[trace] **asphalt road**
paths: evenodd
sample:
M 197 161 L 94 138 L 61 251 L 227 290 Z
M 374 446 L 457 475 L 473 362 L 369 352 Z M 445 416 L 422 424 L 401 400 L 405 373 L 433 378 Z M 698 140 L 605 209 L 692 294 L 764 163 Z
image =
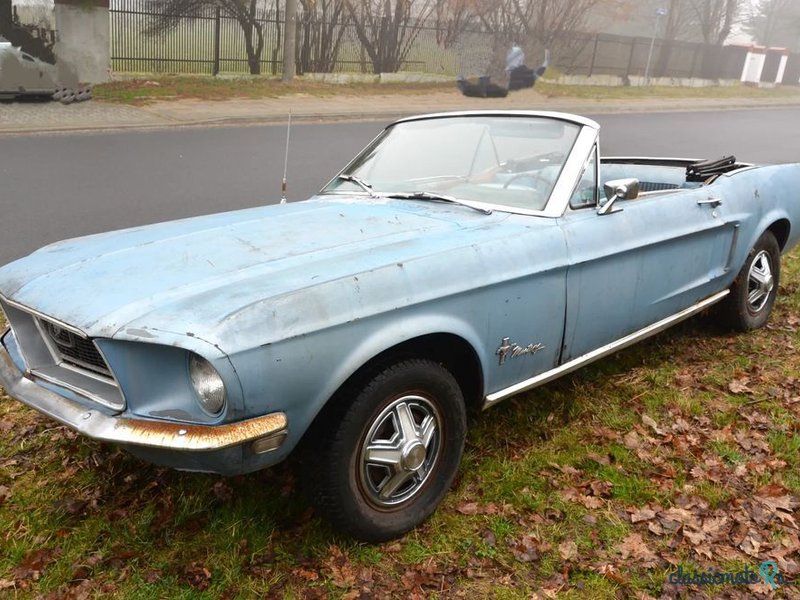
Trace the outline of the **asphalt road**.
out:
M 148 223 L 276 202 L 280 196 L 286 130 L 284 126 L 252 126 L 27 136 L 0 136 L 0 265 L 24 255 L 41 246 L 60 239 Z M 800 162 L 800 109 L 786 109 L 676 113 L 634 113 L 595 116 L 602 126 L 601 151 L 604 155 L 670 156 L 709 158 L 734 153 L 740 160 L 763 163 Z M 289 200 L 300 200 L 313 194 L 380 130 L 384 123 L 346 123 L 293 126 L 289 168 Z

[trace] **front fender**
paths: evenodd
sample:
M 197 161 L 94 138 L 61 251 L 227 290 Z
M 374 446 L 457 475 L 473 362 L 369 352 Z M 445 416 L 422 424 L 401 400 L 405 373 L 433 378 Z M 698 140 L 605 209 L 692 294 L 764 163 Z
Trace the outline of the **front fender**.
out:
M 278 411 L 287 413 L 289 424 L 289 436 L 280 451 L 283 456 L 290 452 L 328 401 L 347 380 L 374 357 L 406 341 L 429 334 L 447 334 L 458 336 L 471 346 L 479 358 L 485 382 L 487 362 L 482 352 L 481 334 L 472 323 L 469 299 L 465 297 L 457 301 L 450 300 L 446 313 L 435 303 L 421 310 L 416 307 L 351 322 L 312 334 L 296 337 L 238 354 L 232 357 L 233 364 L 242 381 L 246 413 L 254 416 Z M 460 306 L 462 310 L 453 310 L 453 306 Z M 454 317 L 458 313 L 465 317 Z

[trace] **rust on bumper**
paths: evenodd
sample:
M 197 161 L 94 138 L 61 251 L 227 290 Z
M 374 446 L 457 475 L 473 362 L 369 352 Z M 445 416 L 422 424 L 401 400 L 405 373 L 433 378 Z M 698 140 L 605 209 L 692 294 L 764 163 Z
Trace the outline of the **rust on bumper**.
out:
M 0 386 L 4 387 L 9 395 L 40 412 L 91 438 L 114 443 L 182 451 L 208 451 L 224 449 L 266 437 L 275 436 L 286 432 L 288 425 L 285 413 L 278 412 L 234 423 L 212 426 L 166 422 L 107 415 L 97 410 L 90 409 L 45 388 L 30 379 L 17 368 L 5 348 L 0 345 Z

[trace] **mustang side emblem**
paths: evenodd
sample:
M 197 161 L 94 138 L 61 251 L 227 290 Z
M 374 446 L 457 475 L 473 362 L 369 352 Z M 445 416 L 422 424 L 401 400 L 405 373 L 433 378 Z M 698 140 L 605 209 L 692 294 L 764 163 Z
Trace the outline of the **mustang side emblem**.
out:
M 510 338 L 504 337 L 495 354 L 499 356 L 499 365 L 503 365 L 509 355 L 514 358 L 528 354 L 532 355 L 546 347 L 541 343 L 529 344 L 526 346 L 521 346 L 515 343 L 510 343 Z

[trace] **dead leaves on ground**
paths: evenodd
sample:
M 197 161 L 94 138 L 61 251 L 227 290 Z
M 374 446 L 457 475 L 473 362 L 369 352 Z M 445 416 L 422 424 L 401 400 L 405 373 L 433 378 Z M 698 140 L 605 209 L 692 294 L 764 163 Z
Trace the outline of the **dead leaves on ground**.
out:
M 798 436 L 800 411 L 800 380 L 754 360 L 754 367 L 732 369 L 723 381 L 710 376 L 695 347 L 682 350 L 669 383 L 680 395 L 701 399 L 702 411 L 674 402 L 644 407 L 641 389 L 647 385 L 648 366 L 625 373 L 606 385 L 632 384 L 628 409 L 637 417 L 629 429 L 606 427 L 589 406 L 580 421 L 565 427 L 579 426 L 582 451 L 571 461 L 555 456 L 536 476 L 542 478 L 545 490 L 520 488 L 518 496 L 537 499 L 538 511 L 510 496 L 500 501 L 486 501 L 470 487 L 484 484 L 464 478 L 461 498 L 439 509 L 456 515 L 471 533 L 461 546 L 448 539 L 448 552 L 433 552 L 428 526 L 423 526 L 412 538 L 375 547 L 378 558 L 373 564 L 358 559 L 358 547 L 319 542 L 306 554 L 302 537 L 309 515 L 293 515 L 294 526 L 276 527 L 266 548 L 240 548 L 242 578 L 263 583 L 271 594 L 303 590 L 304 597 L 385 598 L 474 597 L 474 590 L 513 587 L 535 598 L 552 598 L 569 589 L 578 592 L 586 575 L 599 576 L 616 588 L 621 597 L 649 598 L 641 591 L 643 579 L 687 563 L 706 567 L 774 561 L 784 576 L 800 578 L 800 498 L 788 479 L 797 463 L 775 449 L 774 435 Z M 160 515 L 138 533 L 153 540 L 153 554 L 161 552 L 177 529 L 190 535 L 201 532 L 211 523 L 208 513 L 191 516 L 176 526 L 179 505 L 174 474 L 152 467 L 134 469 L 112 450 L 84 452 L 80 461 L 67 455 L 53 482 L 65 486 L 83 469 L 96 470 L 107 484 L 66 494 L 46 509 L 63 516 L 65 526 L 20 560 L 11 573 L 0 573 L 0 589 L 32 592 L 56 561 L 65 561 L 61 538 L 86 517 L 104 511 L 110 522 L 130 526 L 128 515 L 148 507 Z M 67 567 L 72 577 L 49 598 L 86 598 L 115 593 L 135 571 L 150 586 L 170 577 L 193 592 L 219 593 L 221 574 L 204 552 L 159 564 L 122 546 L 91 552 Z M 37 467 L 36 449 L 0 459 L 0 508 L 16 507 L 15 481 Z M 5 416 L 0 421 L 0 435 L 16 440 L 38 435 L 68 446 L 82 443 L 66 431 L 26 414 L 20 428 Z M 217 507 L 236 503 L 241 484 L 221 479 L 209 484 L 208 501 Z M 628 501 L 614 474 L 639 478 L 648 486 L 644 501 Z M 777 323 L 771 335 L 782 352 L 794 352 L 789 334 L 799 328 L 800 318 Z M 541 441 L 520 437 L 509 442 L 509 460 L 518 464 Z M 697 340 L 701 349 L 717 344 L 730 357 L 740 339 Z M 670 598 L 678 594 L 665 580 L 647 583 L 650 594 Z M 281 497 L 294 495 L 293 483 L 274 478 Z M 412 559 L 405 553 L 411 543 L 420 544 L 422 557 Z M 701 596 L 707 591 L 691 587 L 686 593 Z M 497 522 L 508 523 L 508 532 L 494 527 Z M 613 525 L 614 535 L 600 531 Z

